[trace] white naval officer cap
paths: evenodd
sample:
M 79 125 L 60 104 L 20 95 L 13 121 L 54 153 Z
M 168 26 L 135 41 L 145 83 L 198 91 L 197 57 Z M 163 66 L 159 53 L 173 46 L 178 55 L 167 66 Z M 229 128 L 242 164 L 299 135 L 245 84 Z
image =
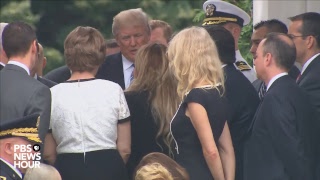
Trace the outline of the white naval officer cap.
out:
M 203 22 L 203 25 L 222 25 L 226 23 L 231 22 L 235 23 L 241 26 L 242 27 L 250 23 L 250 17 L 245 11 L 238 7 L 230 3 L 220 0 L 207 0 L 203 5 L 203 10 L 205 11 L 205 15 L 206 17 Z

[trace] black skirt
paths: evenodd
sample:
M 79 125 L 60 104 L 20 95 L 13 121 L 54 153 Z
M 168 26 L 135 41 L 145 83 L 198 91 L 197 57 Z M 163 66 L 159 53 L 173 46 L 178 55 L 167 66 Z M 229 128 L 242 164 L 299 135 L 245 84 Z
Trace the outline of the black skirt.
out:
M 129 180 L 125 167 L 125 165 L 118 151 L 113 149 L 108 150 L 102 150 L 96 151 L 86 152 L 84 157 L 84 153 L 70 153 L 58 154 L 55 164 L 55 166 L 60 173 L 63 180 L 86 180 L 90 179 L 95 180 Z

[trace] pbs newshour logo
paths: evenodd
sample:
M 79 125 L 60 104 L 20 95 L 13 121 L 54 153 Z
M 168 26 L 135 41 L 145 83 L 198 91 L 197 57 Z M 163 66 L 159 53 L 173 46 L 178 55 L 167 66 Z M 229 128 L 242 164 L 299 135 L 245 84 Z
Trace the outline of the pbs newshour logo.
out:
M 26 145 L 14 145 L 14 167 L 17 168 L 39 168 L 40 166 L 41 155 L 40 150 L 40 146 L 39 144 L 35 144 L 33 145 L 30 144 Z

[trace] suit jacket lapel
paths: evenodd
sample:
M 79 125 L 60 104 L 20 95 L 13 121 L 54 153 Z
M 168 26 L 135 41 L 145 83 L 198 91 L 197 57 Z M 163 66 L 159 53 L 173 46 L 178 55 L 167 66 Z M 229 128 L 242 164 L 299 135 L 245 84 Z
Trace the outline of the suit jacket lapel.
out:
M 320 55 L 318 55 L 308 66 L 303 73 L 297 82 L 298 86 L 300 83 L 308 74 L 315 66 L 315 64 L 320 63 Z
M 123 68 L 122 56 L 121 53 L 118 53 L 116 57 L 117 58 L 115 62 L 117 63 L 117 67 L 116 65 L 115 68 L 116 66 L 114 74 L 116 75 L 115 77 L 117 81 L 122 88 L 123 89 L 125 89 L 124 71 Z

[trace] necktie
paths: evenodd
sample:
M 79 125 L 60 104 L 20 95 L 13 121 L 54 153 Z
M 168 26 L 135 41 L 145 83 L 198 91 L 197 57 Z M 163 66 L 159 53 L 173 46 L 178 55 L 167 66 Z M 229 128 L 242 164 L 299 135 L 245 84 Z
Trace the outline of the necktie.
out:
M 134 69 L 135 65 L 133 64 L 130 66 L 133 67 L 132 74 L 131 72 L 130 79 L 130 84 L 131 84 L 134 78 Z
M 264 83 L 262 83 L 259 91 L 259 96 L 260 100 L 262 100 L 266 92 L 266 87 Z
M 298 82 L 301 77 L 301 73 L 300 72 L 297 78 L 296 77 L 296 82 Z

